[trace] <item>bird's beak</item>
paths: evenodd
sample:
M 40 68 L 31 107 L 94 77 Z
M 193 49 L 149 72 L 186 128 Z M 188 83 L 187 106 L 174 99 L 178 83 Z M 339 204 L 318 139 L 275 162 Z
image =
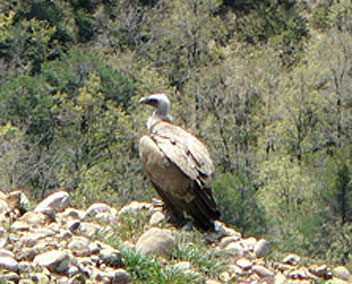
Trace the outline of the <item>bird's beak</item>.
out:
M 144 104 L 150 105 L 154 107 L 156 107 L 158 102 L 156 102 L 158 101 L 149 97 L 144 97 L 140 99 L 139 102 L 139 103 Z
M 148 98 L 142 97 L 139 101 L 139 103 L 144 104 L 146 104 L 148 100 Z

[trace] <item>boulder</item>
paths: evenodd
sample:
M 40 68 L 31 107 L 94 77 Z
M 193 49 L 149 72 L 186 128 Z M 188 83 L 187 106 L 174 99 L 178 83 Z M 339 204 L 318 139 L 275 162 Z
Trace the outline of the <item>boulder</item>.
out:
M 269 242 L 268 241 L 264 239 L 261 239 L 255 244 L 253 249 L 255 253 L 258 258 L 263 257 L 269 254 L 271 250 L 271 246 Z
M 99 252 L 99 256 L 102 262 L 107 265 L 113 267 L 120 267 L 123 265 L 122 258 L 120 251 L 113 249 L 103 249 Z
M 111 210 L 109 205 L 108 205 L 104 203 L 94 203 L 88 208 L 86 212 L 88 216 L 93 217 L 97 214 L 100 213 L 110 213 Z
M 237 260 L 236 263 L 237 266 L 246 271 L 247 270 L 251 269 L 253 265 L 251 261 L 249 259 L 245 258 L 241 258 Z
M 16 260 L 12 257 L 8 256 L 0 256 L 0 268 L 3 268 L 12 271 L 17 271 L 18 269 L 18 264 Z
M 254 272 L 261 277 L 265 278 L 270 277 L 270 278 L 274 276 L 276 274 L 271 270 L 262 265 L 253 265 L 252 270 Z
M 111 280 L 112 280 L 111 283 L 116 284 L 127 284 L 131 282 L 131 277 L 129 273 L 126 270 L 122 269 L 118 269 L 109 273 Z
M 138 240 L 136 244 L 136 252 L 143 254 L 157 254 L 162 255 L 167 257 L 171 257 L 172 251 L 177 248 L 177 243 L 170 230 L 155 228 L 151 228 L 141 236 Z
M 69 195 L 67 192 L 63 191 L 59 191 L 50 195 L 42 201 L 37 206 L 34 210 L 34 212 L 38 212 L 43 213 L 48 212 L 48 210 L 52 210 L 55 212 L 59 212 L 63 210 L 68 206 L 69 202 Z
M 74 236 L 69 243 L 68 242 L 67 248 L 72 251 L 73 254 L 79 256 L 83 256 L 90 255 L 89 241 L 86 237 L 80 236 Z
M 352 275 L 346 267 L 342 266 L 337 266 L 339 267 L 335 267 L 332 272 L 334 273 L 332 274 L 336 277 L 346 281 L 350 283 L 352 283 Z
M 288 254 L 282 261 L 282 263 L 292 265 L 296 265 L 301 261 L 301 257 L 295 254 Z
M 153 207 L 153 205 L 149 203 L 144 202 L 132 201 L 131 203 L 121 208 L 121 209 L 118 214 L 118 215 L 125 214 L 132 211 L 149 210 Z
M 69 266 L 71 258 L 67 251 L 53 250 L 52 250 L 36 256 L 34 259 L 34 263 L 38 264 L 40 266 L 48 268 L 51 272 L 56 272 L 61 273 L 67 270 Z
M 165 216 L 162 212 L 158 211 L 154 213 L 153 213 L 151 217 L 149 222 L 150 226 L 155 226 L 159 224 L 164 220 L 165 220 Z

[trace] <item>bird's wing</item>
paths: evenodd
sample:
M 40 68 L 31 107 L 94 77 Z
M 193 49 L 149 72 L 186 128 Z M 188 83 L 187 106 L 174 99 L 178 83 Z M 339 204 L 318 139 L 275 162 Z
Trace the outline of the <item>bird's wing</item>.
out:
M 193 135 L 179 127 L 170 123 L 161 121 L 154 126 L 151 136 L 153 140 L 170 161 L 177 165 L 182 172 L 193 180 L 201 179 L 203 181 L 210 178 L 214 170 L 214 166 L 209 153 L 205 145 Z

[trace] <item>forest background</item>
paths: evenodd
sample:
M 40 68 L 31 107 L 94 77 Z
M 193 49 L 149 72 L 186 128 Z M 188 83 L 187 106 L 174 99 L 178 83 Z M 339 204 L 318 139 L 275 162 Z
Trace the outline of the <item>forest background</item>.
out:
M 265 236 L 282 252 L 292 251 L 314 258 L 352 266 L 352 1 L 232 0 L 57 0 L 1 1 L 0 19 L 0 189 L 7 191 L 19 188 L 27 191 L 33 199 L 39 199 L 58 188 L 64 188 L 72 192 L 76 206 L 83 206 L 99 200 L 120 206 L 131 200 L 149 200 L 156 196 L 143 171 L 138 155 L 138 139 L 146 130 L 145 123 L 150 112 L 137 104 L 141 96 L 162 91 L 168 94 L 172 103 L 172 114 L 179 125 L 189 129 L 208 144 L 217 167 L 213 188 L 225 221 L 241 229 L 245 235 Z

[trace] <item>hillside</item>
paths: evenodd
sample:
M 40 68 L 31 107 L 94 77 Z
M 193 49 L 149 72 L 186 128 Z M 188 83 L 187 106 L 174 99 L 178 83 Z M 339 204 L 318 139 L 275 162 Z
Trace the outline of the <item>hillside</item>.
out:
M 97 202 L 120 208 L 136 199 L 151 202 L 157 196 L 142 168 L 138 152 L 138 139 L 147 131 L 145 124 L 150 113 L 138 103 L 140 97 L 164 91 L 171 100 L 171 113 L 177 124 L 191 131 L 207 145 L 216 166 L 212 189 L 224 221 L 240 230 L 243 235 L 270 240 L 278 261 L 291 251 L 307 259 L 326 262 L 331 267 L 342 265 L 352 269 L 352 1 L 276 0 L 172 0 L 8 0 L 0 3 L 0 188 L 10 191 L 22 189 L 34 204 L 59 188 L 68 190 L 74 208 L 86 208 Z
M 49 196 L 36 205 L 32 206 L 23 192 L 18 191 L 8 194 L 0 193 L 1 214 L 0 219 L 0 283 L 182 283 L 204 283 L 208 284 L 225 283 L 333 283 L 338 284 L 351 283 L 352 275 L 344 266 L 329 267 L 322 262 L 313 265 L 296 254 L 289 254 L 280 260 L 270 257 L 271 251 L 270 242 L 252 237 L 242 237 L 240 232 L 219 223 L 218 233 L 204 233 L 194 230 L 178 230 L 168 225 L 162 212 L 159 202 L 149 203 L 135 201 L 119 209 L 100 203 L 93 204 L 86 209 L 69 207 L 70 197 L 66 191 L 59 191 Z

